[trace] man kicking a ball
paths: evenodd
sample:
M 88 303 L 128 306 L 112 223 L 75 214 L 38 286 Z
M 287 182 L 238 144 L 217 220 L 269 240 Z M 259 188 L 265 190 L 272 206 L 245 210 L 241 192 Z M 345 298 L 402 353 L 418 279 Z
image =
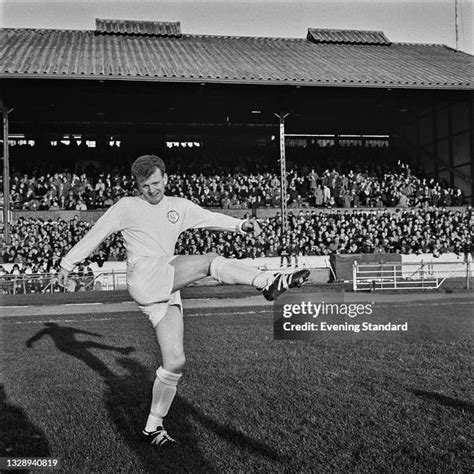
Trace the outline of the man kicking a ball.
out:
M 196 228 L 258 234 L 262 231 L 256 220 L 241 220 L 222 214 L 207 211 L 187 199 L 165 196 L 165 189 L 168 179 L 164 162 L 158 156 L 146 155 L 136 159 L 132 166 L 132 173 L 136 180 L 140 196 L 124 197 L 107 210 L 80 242 L 75 245 L 62 260 L 58 276 L 60 285 L 67 287 L 69 274 L 79 262 L 88 257 L 108 235 L 121 231 L 127 252 L 127 285 L 129 293 L 150 320 L 155 330 L 162 357 L 162 365 L 158 368 L 152 391 L 152 401 L 150 411 L 143 434 L 145 440 L 159 447 L 171 446 L 176 443 L 163 428 L 163 420 L 172 404 L 185 362 L 183 343 L 183 312 L 179 290 L 194 282 L 210 275 L 222 283 L 252 285 L 262 292 L 266 300 L 274 300 L 287 289 L 301 286 L 309 277 L 309 270 L 297 270 L 290 274 L 263 272 L 236 260 L 224 258 L 213 253 L 202 255 L 174 255 L 175 245 L 180 234 L 187 229 Z

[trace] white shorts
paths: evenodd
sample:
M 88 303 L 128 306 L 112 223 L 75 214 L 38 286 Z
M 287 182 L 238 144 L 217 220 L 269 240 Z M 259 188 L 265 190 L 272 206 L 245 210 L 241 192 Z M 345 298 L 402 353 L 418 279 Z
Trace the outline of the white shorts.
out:
M 172 289 L 174 280 L 174 268 L 169 264 L 176 256 L 166 256 L 164 257 L 154 257 L 142 258 L 132 265 L 127 265 L 127 284 L 129 293 L 138 305 L 141 311 L 146 314 L 154 327 L 157 325 L 166 314 L 170 305 L 174 305 L 179 306 L 181 313 L 183 309 L 179 291 L 172 293 Z

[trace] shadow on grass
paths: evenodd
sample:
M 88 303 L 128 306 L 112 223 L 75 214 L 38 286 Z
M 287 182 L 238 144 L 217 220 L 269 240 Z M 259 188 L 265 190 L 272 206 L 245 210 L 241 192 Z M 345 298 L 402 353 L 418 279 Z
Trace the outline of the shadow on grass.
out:
M 174 427 L 177 435 L 185 434 L 186 442 L 183 451 L 179 453 L 160 451 L 148 444 L 141 442 L 140 433 L 148 415 L 152 383 L 147 369 L 136 360 L 129 358 L 121 358 L 117 361 L 128 372 L 122 376 L 115 375 L 103 361 L 88 350 L 95 349 L 117 352 L 125 356 L 134 350 L 130 347 L 117 347 L 90 341 L 80 341 L 75 338 L 79 334 L 102 338 L 102 335 L 50 322 L 45 324 L 44 328 L 26 341 L 27 348 L 31 348 L 35 342 L 46 336 L 50 337 L 58 350 L 65 354 L 78 359 L 98 374 L 104 381 L 107 387 L 104 399 L 110 419 L 116 427 L 117 433 L 122 439 L 137 455 L 137 461 L 145 472 L 187 472 L 201 471 L 210 473 L 215 472 L 197 447 L 188 418 L 185 414 L 187 410 L 177 396 L 169 415 L 170 420 L 169 425 Z M 41 455 L 41 451 L 25 451 L 21 448 L 17 453 L 25 456 L 27 452 L 35 456 Z M 10 415 L 12 431 L 15 426 L 24 426 Z M 2 428 L 11 426 L 5 422 Z
M 211 473 L 216 472 L 204 456 L 197 444 L 190 421 L 188 404 L 180 397 L 176 396 L 166 420 L 166 426 L 169 430 L 171 435 L 176 437 L 180 442 L 180 447 L 176 450 L 161 450 L 141 441 L 140 434 L 148 415 L 152 384 L 148 370 L 135 359 L 127 358 L 119 358 L 118 363 L 127 371 L 127 375 L 109 377 L 106 381 L 108 388 L 105 395 L 105 402 L 111 420 L 115 425 L 118 433 L 126 444 L 136 453 L 143 467 L 146 472 L 202 472 Z
M 26 347 L 31 348 L 35 342 L 46 336 L 50 336 L 59 351 L 64 353 L 80 360 L 93 370 L 95 371 L 105 379 L 115 376 L 104 363 L 98 358 L 88 351 L 88 349 L 97 349 L 117 352 L 121 354 L 126 355 L 134 351 L 133 347 L 126 347 L 122 348 L 98 343 L 94 341 L 80 341 L 76 340 L 76 335 L 83 334 L 95 337 L 104 337 L 100 334 L 94 333 L 66 326 L 62 326 L 53 322 L 48 322 L 43 329 L 26 341 Z
M 122 377 L 114 377 L 107 380 L 109 388 L 106 398 L 107 407 L 112 420 L 116 425 L 121 436 L 140 457 L 147 471 L 155 471 L 159 465 L 159 472 L 199 472 L 214 473 L 215 469 L 205 457 L 198 446 L 198 439 L 199 435 L 196 431 L 196 422 L 238 448 L 273 461 L 282 462 L 282 458 L 277 452 L 258 440 L 252 438 L 239 431 L 224 425 L 203 413 L 181 396 L 176 395 L 166 420 L 166 426 L 172 436 L 176 436 L 180 443 L 178 450 L 164 452 L 140 441 L 139 437 L 142 426 L 148 414 L 152 382 L 147 382 L 149 377 L 148 370 L 135 360 L 128 358 L 122 358 L 117 361 L 129 373 Z M 208 451 L 212 451 L 211 445 Z
M 145 472 L 199 472 L 213 473 L 217 472 L 201 451 L 198 445 L 199 434 L 195 427 L 197 423 L 237 448 L 273 461 L 284 461 L 277 452 L 263 443 L 246 435 L 240 431 L 229 427 L 206 415 L 179 395 L 176 396 L 167 418 L 167 426 L 172 436 L 176 436 L 180 442 L 180 449 L 171 451 L 159 450 L 141 441 L 140 434 L 149 411 L 152 384 L 149 371 L 135 359 L 124 357 L 117 359 L 118 364 L 126 370 L 125 375 L 116 375 L 97 357 L 90 353 L 89 349 L 98 349 L 117 352 L 123 355 L 127 355 L 134 350 L 130 347 L 122 348 L 94 342 L 76 340 L 76 335 L 81 334 L 98 337 L 103 335 L 47 322 L 45 327 L 27 341 L 26 346 L 30 347 L 44 336 L 50 336 L 58 350 L 81 361 L 101 376 L 107 386 L 104 398 L 109 417 L 116 427 L 117 434 L 137 456 L 137 461 Z M 213 451 L 212 446 L 206 446 L 209 452 Z
M 474 404 L 469 402 L 456 399 L 434 392 L 429 392 L 417 389 L 409 389 L 415 395 L 426 400 L 435 402 L 442 405 L 464 411 L 474 415 Z
M 1 427 L 0 434 L 0 456 L 5 457 L 50 457 L 51 453 L 49 444 L 45 435 L 41 430 L 31 423 L 23 410 L 15 405 L 8 403 L 4 387 L 0 385 L 0 423 Z
M 173 406 L 176 404 L 176 409 L 180 414 L 185 414 L 186 418 L 191 417 L 207 429 L 213 432 L 226 441 L 233 444 L 237 447 L 253 453 L 253 454 L 278 462 L 284 461 L 284 459 L 279 453 L 263 443 L 242 433 L 242 432 L 224 425 L 203 413 L 198 409 L 183 398 L 176 396 Z M 175 420 L 170 417 L 170 422 L 172 419 L 174 423 L 179 423 L 179 420 Z

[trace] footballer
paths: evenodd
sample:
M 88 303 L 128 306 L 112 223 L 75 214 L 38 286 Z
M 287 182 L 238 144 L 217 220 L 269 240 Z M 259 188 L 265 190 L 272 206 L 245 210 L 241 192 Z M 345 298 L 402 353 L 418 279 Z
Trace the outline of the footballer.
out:
M 262 231 L 256 220 L 242 220 L 206 210 L 186 199 L 164 195 L 168 179 L 164 161 L 155 155 L 146 155 L 135 159 L 131 169 L 139 190 L 139 196 L 124 197 L 107 210 L 84 237 L 63 257 L 58 277 L 60 285 L 67 287 L 69 274 L 77 264 L 89 256 L 108 235 L 121 231 L 127 254 L 127 287 L 131 296 L 154 327 L 162 358 L 161 365 L 157 370 L 153 386 L 151 407 L 142 435 L 144 440 L 160 448 L 173 446 L 177 443 L 165 430 L 163 420 L 167 414 L 175 396 L 185 363 L 185 354 L 183 344 L 183 310 L 179 290 L 194 282 L 210 275 L 222 283 L 251 285 L 259 289 L 267 300 L 274 300 L 287 289 L 301 286 L 308 278 L 310 273 L 307 269 L 297 270 L 289 274 L 260 271 L 234 259 L 227 259 L 213 253 L 201 255 L 174 255 L 175 245 L 180 234 L 187 229 L 205 228 L 215 230 L 258 234 Z

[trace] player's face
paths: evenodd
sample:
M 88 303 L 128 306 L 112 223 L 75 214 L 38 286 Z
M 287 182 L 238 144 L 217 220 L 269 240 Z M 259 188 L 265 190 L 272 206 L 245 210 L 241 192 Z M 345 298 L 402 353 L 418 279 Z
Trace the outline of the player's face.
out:
M 138 187 L 143 198 L 148 202 L 155 205 L 161 202 L 164 196 L 165 189 L 168 179 L 167 174 L 162 175 L 161 170 L 156 168 L 155 172 L 148 178 L 138 183 Z

